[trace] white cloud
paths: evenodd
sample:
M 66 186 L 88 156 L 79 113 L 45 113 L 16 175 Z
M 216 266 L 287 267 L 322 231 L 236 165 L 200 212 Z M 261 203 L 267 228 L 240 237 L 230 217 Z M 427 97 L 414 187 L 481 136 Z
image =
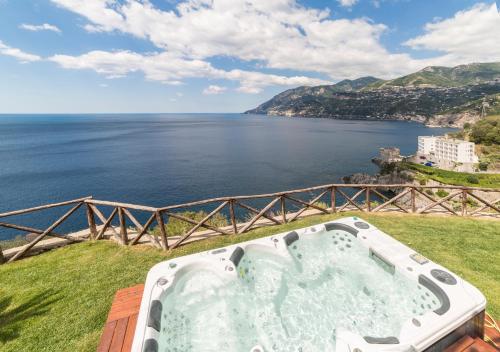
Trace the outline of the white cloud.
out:
M 57 33 L 61 33 L 61 30 L 56 26 L 49 24 L 45 23 L 41 25 L 25 24 L 20 24 L 19 28 L 31 31 L 52 31 Z
M 337 0 L 341 6 L 346 7 L 351 7 L 356 4 L 358 0 Z
M 287 77 L 283 76 L 266 74 L 252 71 L 236 70 L 227 71 L 215 68 L 208 62 L 201 60 L 182 58 L 166 52 L 159 53 L 141 54 L 129 51 L 118 51 L 114 52 L 100 51 L 93 51 L 79 56 L 55 55 L 47 59 L 67 69 L 90 69 L 109 78 L 118 78 L 134 72 L 142 72 L 148 80 L 160 82 L 166 84 L 177 85 L 181 83 L 183 79 L 201 77 L 237 81 L 241 83 L 240 91 L 252 91 L 252 93 L 260 92 L 265 87 L 271 85 L 313 85 L 329 83 L 323 80 L 299 76 Z
M 491 61 L 500 59 L 500 47 L 495 39 L 500 37 L 498 15 L 495 5 L 479 5 L 458 13 L 452 18 L 428 24 L 424 35 L 408 40 L 405 44 L 414 49 L 427 49 L 443 51 L 441 56 L 428 59 L 414 59 L 407 53 L 391 53 L 381 43 L 380 38 L 387 30 L 386 26 L 365 18 L 345 19 L 331 19 L 329 11 L 304 7 L 295 0 L 185 0 L 177 4 L 175 10 L 165 11 L 156 7 L 148 0 L 128 0 L 123 2 L 115 0 L 50 0 L 59 6 L 85 17 L 88 22 L 83 28 L 92 32 L 120 32 L 150 41 L 159 52 L 142 54 L 129 51 L 93 51 L 79 56 L 55 55 L 49 59 L 66 68 L 77 69 L 92 69 L 110 79 L 141 71 L 147 79 L 169 84 L 181 84 L 185 78 L 201 77 L 213 79 L 225 79 L 240 82 L 239 92 L 258 93 L 266 86 L 275 85 L 283 86 L 325 84 L 327 80 L 301 76 L 288 77 L 261 71 L 265 69 L 290 70 L 315 73 L 333 80 L 370 75 L 387 78 L 409 73 L 432 64 L 457 64 L 475 61 Z M 210 60 L 215 57 L 228 57 L 238 60 L 255 63 L 261 72 L 248 70 L 222 70 L 211 65 Z M 338 0 L 344 5 L 353 6 L 357 0 Z
M 216 85 L 209 85 L 208 87 L 203 90 L 203 94 L 208 95 L 215 95 L 220 94 L 227 90 L 227 88 L 225 87 L 220 86 Z
M 31 54 L 24 52 L 20 49 L 11 47 L 5 44 L 0 40 L 0 55 L 10 56 L 15 58 L 19 60 L 20 62 L 24 63 L 36 61 L 42 60 L 40 56 Z
M 373 23 L 367 19 L 328 19 L 329 11 L 303 7 L 293 0 L 187 0 L 178 4 L 175 11 L 164 11 L 155 7 L 148 1 L 127 0 L 124 4 L 111 0 L 93 0 L 84 2 L 77 0 L 51 0 L 56 4 L 83 16 L 90 22 L 85 28 L 92 31 L 118 31 L 151 41 L 159 49 L 189 59 L 206 60 L 216 56 L 228 56 L 245 61 L 257 61 L 264 68 L 310 71 L 328 75 L 333 79 L 354 78 L 363 75 L 391 76 L 411 71 L 416 65 L 407 54 L 390 54 L 380 43 L 379 38 L 387 29 L 385 25 Z
M 64 8 L 69 9 L 85 17 L 96 25 L 92 26 L 88 26 L 85 28 L 94 31 L 109 31 L 117 29 L 122 31 L 123 18 L 115 9 L 119 5 L 113 0 L 87 0 L 83 1 L 79 0 L 53 0 L 54 3 Z
M 489 5 L 485 4 L 478 4 L 469 9 L 456 13 L 452 18 L 436 21 L 425 25 L 425 34 L 409 40 L 403 44 L 417 50 L 423 49 L 440 51 L 445 54 L 431 61 L 437 64 L 448 65 L 453 65 L 462 63 L 484 61 L 500 61 L 500 16 L 496 4 L 494 3 Z

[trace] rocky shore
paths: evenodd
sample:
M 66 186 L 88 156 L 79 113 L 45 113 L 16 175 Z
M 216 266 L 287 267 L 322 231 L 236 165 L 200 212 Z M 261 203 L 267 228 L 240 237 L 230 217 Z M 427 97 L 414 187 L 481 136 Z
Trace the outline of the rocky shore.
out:
M 410 171 L 401 169 L 398 162 L 385 162 L 377 158 L 370 160 L 380 168 L 379 173 L 372 175 L 365 173 L 357 173 L 343 177 L 342 181 L 347 184 L 375 184 L 373 185 L 382 184 L 409 184 L 414 182 L 414 174 Z M 395 187 L 384 189 L 385 190 L 397 193 L 403 188 Z

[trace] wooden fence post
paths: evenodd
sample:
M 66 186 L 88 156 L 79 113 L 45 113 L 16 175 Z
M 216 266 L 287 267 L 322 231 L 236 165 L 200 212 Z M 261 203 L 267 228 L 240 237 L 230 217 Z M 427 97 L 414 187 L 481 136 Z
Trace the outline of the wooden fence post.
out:
M 412 213 L 415 213 L 416 211 L 416 192 L 414 187 L 412 187 L 411 190 L 411 201 Z
M 332 186 L 330 194 L 331 207 L 331 211 L 332 213 L 336 213 L 336 188 Z
M 371 206 L 370 193 L 370 189 L 371 191 L 370 187 L 366 187 L 366 200 L 367 208 L 368 212 L 371 212 Z
M 6 262 L 5 257 L 4 258 L 2 248 L 0 245 L 0 264 L 2 264 Z
M 126 222 L 123 209 L 122 207 L 118 207 L 118 213 L 120 228 L 120 233 L 121 241 L 123 245 L 127 245 L 128 241 L 128 235 L 126 226 Z
M 461 215 L 464 216 L 467 214 L 467 194 L 468 194 L 467 190 L 463 190 L 462 193 L 462 204 Z
M 162 248 L 165 250 L 169 249 L 168 241 L 167 239 L 167 235 L 164 222 L 162 215 L 160 211 L 157 211 L 155 214 L 156 219 L 158 226 L 160 230 L 161 236 L 162 241 L 161 242 Z
M 285 224 L 287 223 L 286 212 L 285 196 L 281 196 L 280 203 L 281 201 L 281 207 L 282 219 L 282 223 Z
M 89 228 L 90 234 L 90 239 L 96 239 L 97 235 L 96 223 L 95 222 L 94 213 L 92 209 L 89 204 L 86 204 L 86 211 Z
M 237 234 L 238 233 L 237 226 L 234 209 L 234 201 L 232 198 L 229 202 L 230 215 L 230 219 L 233 231 L 233 234 Z

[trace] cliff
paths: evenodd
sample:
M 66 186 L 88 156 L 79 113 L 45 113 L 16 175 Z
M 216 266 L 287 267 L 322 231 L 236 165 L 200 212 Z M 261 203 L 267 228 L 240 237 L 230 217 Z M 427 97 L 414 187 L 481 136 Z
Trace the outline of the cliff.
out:
M 497 101 L 500 94 L 500 63 L 460 65 L 454 68 L 430 67 L 413 74 L 387 81 L 371 77 L 365 77 L 355 80 L 345 80 L 333 85 L 310 87 L 300 87 L 282 92 L 256 108 L 245 113 L 297 117 L 316 117 L 340 119 L 395 120 L 404 120 L 415 121 L 433 126 L 446 126 L 461 127 L 465 123 L 476 122 L 483 114 L 483 102 L 488 101 Z M 486 109 L 491 109 L 492 104 L 486 104 Z

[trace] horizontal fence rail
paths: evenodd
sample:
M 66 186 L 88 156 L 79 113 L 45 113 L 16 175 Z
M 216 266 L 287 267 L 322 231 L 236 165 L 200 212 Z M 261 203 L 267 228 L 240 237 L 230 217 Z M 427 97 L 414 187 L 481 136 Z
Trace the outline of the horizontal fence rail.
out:
M 31 254 L 34 249 L 41 251 L 69 243 L 88 240 L 112 239 L 123 245 L 148 244 L 166 250 L 174 248 L 189 242 L 217 235 L 235 235 L 244 233 L 256 227 L 287 223 L 308 215 L 337 213 L 346 211 L 415 213 L 420 214 L 434 213 L 458 216 L 476 216 L 500 218 L 500 189 L 479 188 L 456 186 L 424 186 L 396 184 L 331 184 L 281 192 L 265 194 L 215 198 L 161 207 L 154 207 L 125 203 L 96 200 L 91 197 L 87 197 L 20 210 L 0 213 L 0 227 L 29 233 L 33 239 L 23 246 L 14 250 L 0 250 L 0 262 L 11 262 Z M 64 207 L 71 207 L 46 228 L 40 229 L 3 221 L 7 217 L 28 215 L 35 212 Z M 78 234 L 64 235 L 54 232 L 62 223 L 67 222 L 81 208 L 85 209 L 88 228 Z M 169 229 L 173 222 L 180 226 L 183 231 Z M 48 237 L 53 240 L 43 240 Z

